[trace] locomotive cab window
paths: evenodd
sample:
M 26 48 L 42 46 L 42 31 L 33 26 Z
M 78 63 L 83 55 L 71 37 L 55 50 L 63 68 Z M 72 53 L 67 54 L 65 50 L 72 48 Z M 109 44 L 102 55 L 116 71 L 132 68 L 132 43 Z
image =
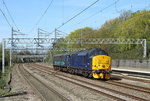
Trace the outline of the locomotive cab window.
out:
M 107 55 L 108 57 L 108 55 L 105 51 L 101 50 L 94 50 L 89 53 L 89 58 L 90 56 L 103 55 Z
M 105 51 L 101 50 L 97 50 L 96 53 L 96 55 L 107 55 L 108 57 L 108 55 Z

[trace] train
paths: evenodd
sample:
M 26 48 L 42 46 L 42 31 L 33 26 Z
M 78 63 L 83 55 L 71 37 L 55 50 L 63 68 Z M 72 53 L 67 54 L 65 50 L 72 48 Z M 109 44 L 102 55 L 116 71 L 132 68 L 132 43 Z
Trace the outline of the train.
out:
M 54 70 L 57 70 L 72 73 L 70 74 L 82 75 L 86 77 L 98 79 L 109 80 L 111 76 L 112 71 L 111 68 L 111 58 L 108 54 L 108 53 L 101 49 L 89 49 L 87 50 L 78 51 L 68 54 L 58 54 L 53 56 L 53 66 Z

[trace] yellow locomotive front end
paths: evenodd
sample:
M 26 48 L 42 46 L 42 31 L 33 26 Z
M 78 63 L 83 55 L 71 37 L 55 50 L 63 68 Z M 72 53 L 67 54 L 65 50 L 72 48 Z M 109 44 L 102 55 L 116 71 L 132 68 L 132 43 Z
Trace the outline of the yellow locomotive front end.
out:
M 98 56 L 94 56 L 92 59 L 92 69 L 93 77 L 99 79 L 106 79 L 106 80 L 110 79 L 111 75 L 110 76 L 111 70 L 111 57 L 104 55 L 96 55 Z

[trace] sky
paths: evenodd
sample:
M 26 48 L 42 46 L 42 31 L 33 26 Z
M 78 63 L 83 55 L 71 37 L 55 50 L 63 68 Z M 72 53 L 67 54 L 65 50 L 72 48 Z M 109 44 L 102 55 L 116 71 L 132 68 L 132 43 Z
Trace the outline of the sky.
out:
M 18 37 L 24 37 L 33 38 L 37 37 L 38 28 L 39 28 L 51 33 L 52 32 L 61 25 L 80 12 L 91 4 L 97 0 L 44 0 L 4 0 L 7 7 L 17 26 L 20 31 L 21 32 L 26 34 L 28 35 L 22 36 L 15 36 Z M 135 12 L 137 12 L 136 11 L 145 9 L 150 10 L 150 0 L 99 0 L 96 4 L 91 7 L 69 22 L 60 28 L 58 30 L 62 31 L 68 34 L 73 31 L 80 28 L 89 27 L 96 29 L 100 28 L 102 24 L 111 19 L 113 19 L 117 17 L 124 11 L 132 10 L 130 11 Z M 0 11 L 0 43 L 2 40 L 2 38 L 10 38 L 11 36 L 11 28 L 7 22 L 6 21 L 2 13 Z M 16 30 L 18 30 L 17 29 L 11 19 L 4 4 L 3 5 L 3 0 L 0 0 L 0 8 L 4 13 L 8 20 L 11 26 Z M 37 23 L 51 2 L 52 2 L 51 6 L 49 8 L 42 18 L 38 24 Z M 51 35 L 50 38 L 54 37 L 54 34 Z M 62 34 L 62 37 L 66 36 Z M 109 8 L 105 9 L 103 9 L 107 7 Z

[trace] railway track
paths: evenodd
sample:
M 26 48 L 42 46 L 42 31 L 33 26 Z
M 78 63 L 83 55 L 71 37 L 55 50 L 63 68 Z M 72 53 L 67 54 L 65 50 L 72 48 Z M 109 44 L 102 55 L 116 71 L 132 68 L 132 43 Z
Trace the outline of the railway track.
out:
M 123 87 L 126 88 L 138 91 L 145 93 L 149 93 L 150 95 L 150 88 L 147 88 L 143 87 L 130 84 L 120 82 L 114 81 L 107 81 L 108 84 L 110 84 Z
M 27 70 L 26 70 L 24 66 L 20 67 L 22 66 L 19 66 L 19 69 L 29 83 L 36 93 L 37 94 L 38 94 L 42 101 L 69 101 L 69 99 L 68 99 L 60 93 L 47 85 L 43 82 L 40 80 L 35 76 Z
M 115 78 L 120 78 L 128 80 L 132 80 L 142 82 L 146 83 L 150 83 L 150 80 L 146 80 L 141 78 L 142 79 L 139 79 L 135 77 L 132 76 L 132 77 L 123 76 L 119 75 L 114 75 L 114 74 L 110 77 Z
M 20 73 L 20 77 L 21 75 L 28 84 L 28 86 L 29 84 L 31 88 L 35 95 L 36 94 L 41 100 L 42 101 L 47 101 L 45 99 L 40 93 L 32 84 L 24 74 L 21 70 L 20 68 L 21 66 L 19 63 L 16 70 L 16 73 L 17 71 L 19 75 Z
M 127 70 L 118 70 L 120 69 L 116 70 L 118 69 L 113 69 L 112 71 L 113 73 L 122 75 L 123 74 L 133 77 L 138 77 L 148 79 L 150 79 L 150 73 L 146 72 L 140 72 Z
M 113 85 L 117 86 L 119 86 L 129 89 L 131 89 L 145 93 L 149 93 L 150 95 L 150 88 L 143 87 L 131 84 L 120 82 L 112 80 L 110 80 L 105 83 Z M 146 83 L 144 82 L 146 80 L 140 79 L 138 79 L 134 78 L 136 79 L 127 77 L 119 76 L 115 76 L 115 78 L 119 78 L 124 79 L 138 81 Z M 36 65 L 41 66 L 45 68 L 46 70 L 47 68 L 48 67 L 40 65 L 36 64 L 33 65 Z M 104 81 L 97 80 L 97 81 L 102 82 Z M 48 68 L 49 69 L 53 70 L 52 69 L 52 68 Z M 149 82 L 145 82 L 147 83 Z M 114 77 L 114 76 L 113 75 L 113 77 Z
M 114 99 L 121 100 L 134 100 L 132 99 L 136 100 L 145 101 L 149 101 L 143 98 L 132 95 L 115 90 L 109 88 L 103 87 L 102 86 L 87 82 L 88 81 L 81 80 L 74 78 L 69 77 L 61 74 L 61 75 L 56 72 L 57 71 L 52 71 L 52 69 L 48 68 L 45 66 L 38 65 L 36 64 L 37 65 L 33 64 L 35 65 L 31 67 L 39 70 L 42 72 L 48 73 L 52 75 L 52 74 L 56 74 L 54 75 L 59 78 L 67 81 L 78 85 L 89 89 L 94 90 L 97 92 L 101 93 L 106 96 L 108 96 Z M 121 83 L 119 84 L 115 82 L 105 82 L 108 84 L 119 86 L 126 88 L 131 89 L 131 85 L 126 85 Z M 134 90 L 135 90 L 146 93 L 150 93 L 150 92 L 144 89 L 145 90 L 141 90 L 141 88 L 143 89 L 142 87 L 138 89 L 135 86 Z M 97 90 L 97 89 L 102 89 L 105 90 L 100 92 L 99 90 Z M 91 88 L 93 87 L 90 86 L 96 87 L 96 89 Z M 109 93 L 111 92 L 115 94 L 113 94 Z M 41 69 L 42 66 L 42 71 Z M 88 87 L 87 85 L 88 83 Z M 133 85 L 132 86 L 133 88 Z
M 150 80 L 145 80 L 145 78 L 138 78 L 131 76 L 131 77 L 119 75 L 113 74 L 112 73 L 111 78 L 112 78 L 111 81 L 114 81 L 112 79 L 118 79 L 118 78 L 121 79 L 129 80 L 138 81 L 144 83 L 150 83 Z M 43 66 L 43 65 L 35 64 L 36 65 L 44 67 Z M 48 68 L 51 69 L 53 68 Z

